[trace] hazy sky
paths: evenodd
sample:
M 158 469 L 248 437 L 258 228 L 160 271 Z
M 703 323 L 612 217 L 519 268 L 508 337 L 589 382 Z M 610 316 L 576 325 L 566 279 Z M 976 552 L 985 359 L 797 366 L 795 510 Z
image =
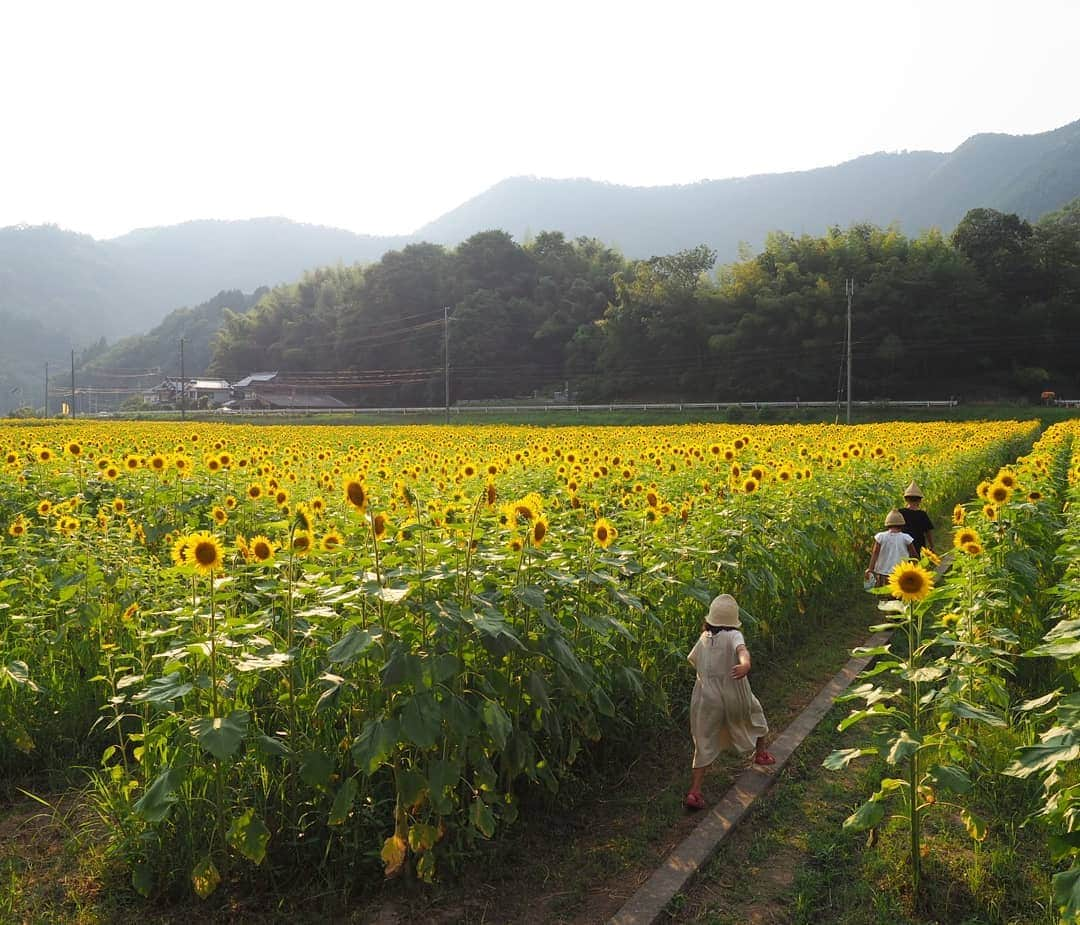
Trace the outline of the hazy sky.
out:
M 275 215 L 373 233 L 409 232 L 507 176 L 587 177 L 624 184 L 653 185 L 823 166 L 876 150 L 951 149 L 975 132 L 1038 133 L 1080 118 L 1080 4 L 1077 0 L 860 2 L 680 2 L 560 2 L 266 2 L 0 0 L 0 224 L 51 222 L 101 238 L 139 227 L 196 219 Z

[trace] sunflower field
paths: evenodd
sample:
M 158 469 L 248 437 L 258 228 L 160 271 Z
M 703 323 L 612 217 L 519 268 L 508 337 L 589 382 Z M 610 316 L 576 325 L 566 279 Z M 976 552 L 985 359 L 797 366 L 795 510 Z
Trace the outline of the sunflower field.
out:
M 889 771 L 876 792 L 844 823 L 849 829 L 874 829 L 887 823 L 887 808 L 894 803 L 910 841 L 909 857 L 913 891 L 918 898 L 922 860 L 952 824 L 962 826 L 977 846 L 997 827 L 999 836 L 1025 826 L 1038 832 L 1056 868 L 1046 872 L 1047 882 L 1030 884 L 1032 896 L 1052 892 L 1062 923 L 1080 921 L 1080 534 L 1080 422 L 1072 421 L 1051 426 L 1030 450 L 979 483 L 970 500 L 954 506 L 949 568 L 936 577 L 916 563 L 902 563 L 893 574 L 880 630 L 891 630 L 894 640 L 877 651 L 881 658 L 842 700 L 859 702 L 839 728 L 868 722 L 875 730 L 862 747 L 837 750 L 824 763 L 834 771 L 865 755 L 882 756 Z
M 606 428 L 440 427 L 365 428 L 72 422 L 0 427 L 0 774 L 32 774 L 80 760 L 92 765 L 90 792 L 115 854 L 130 863 L 133 887 L 144 896 L 189 885 L 206 897 L 228 876 L 264 876 L 293 865 L 334 865 L 347 876 L 409 873 L 426 881 L 518 816 L 523 793 L 572 786 L 576 764 L 598 760 L 604 741 L 632 740 L 641 725 L 663 720 L 709 599 L 726 590 L 738 596 L 754 646 L 780 647 L 801 622 L 828 620 L 828 607 L 851 592 L 882 519 L 912 477 L 941 505 L 968 497 L 979 480 L 1030 448 L 1039 431 L 1035 422 L 776 426 L 708 425 Z M 1015 465 L 1024 515 L 1051 503 L 1071 440 L 1042 438 L 1037 463 Z M 1046 594 L 1044 587 L 981 591 L 981 572 L 964 568 L 957 586 L 959 623 L 975 633 L 984 607 L 1022 610 L 1021 597 Z M 964 555 L 978 563 L 996 561 L 988 538 L 1005 529 L 1001 518 L 987 520 Z M 1044 628 L 1031 618 L 1017 638 L 1034 643 Z M 973 670 L 971 682 L 992 698 L 997 685 Z M 1006 502 L 979 502 L 997 515 L 1019 496 L 1015 487 Z M 962 506 L 964 520 L 990 516 Z

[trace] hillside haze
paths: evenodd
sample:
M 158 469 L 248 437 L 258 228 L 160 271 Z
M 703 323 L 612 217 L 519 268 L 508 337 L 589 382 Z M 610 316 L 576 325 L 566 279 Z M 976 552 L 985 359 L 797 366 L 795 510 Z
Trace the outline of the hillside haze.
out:
M 200 305 L 222 290 L 247 292 L 298 278 L 306 268 L 377 261 L 383 254 L 419 240 L 454 246 L 477 232 L 499 227 L 521 240 L 546 229 L 599 239 L 632 259 L 667 254 L 706 243 L 724 263 L 735 259 L 741 241 L 758 248 L 771 230 L 821 235 L 828 227 L 863 222 L 884 226 L 896 223 L 909 235 L 934 226 L 948 233 L 971 207 L 987 207 L 1033 219 L 1080 196 L 1080 124 L 1079 120 L 1056 130 L 1030 136 L 975 135 L 949 154 L 924 151 L 870 154 L 832 167 L 663 187 L 625 187 L 589 180 L 509 178 L 408 236 L 380 237 L 276 218 L 229 221 L 206 220 L 139 230 L 105 242 L 52 226 L 0 228 L 0 325 L 8 335 L 0 340 L 0 387 L 10 406 L 22 395 L 35 393 L 45 360 L 63 368 L 71 349 L 148 331 L 178 307 Z

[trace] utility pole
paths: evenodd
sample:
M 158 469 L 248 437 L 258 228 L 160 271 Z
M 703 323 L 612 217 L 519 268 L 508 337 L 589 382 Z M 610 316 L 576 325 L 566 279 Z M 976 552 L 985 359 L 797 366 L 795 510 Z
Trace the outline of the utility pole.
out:
M 49 379 L 48 370 L 48 361 L 46 361 L 44 371 L 44 410 L 43 415 L 46 420 L 48 417 L 48 383 Z
M 184 389 L 187 384 L 187 379 L 184 378 L 184 338 L 180 337 L 180 420 L 187 420 L 187 405 Z
M 846 410 L 846 424 L 851 425 L 852 399 L 852 304 L 855 285 L 853 278 L 848 278 L 845 282 L 845 290 L 847 297 L 846 337 L 847 347 L 846 363 L 847 367 Z
M 76 415 L 76 408 L 75 367 L 75 352 L 72 348 L 71 353 L 71 406 L 70 415 L 73 420 Z
M 444 317 L 444 389 L 445 411 L 445 423 L 449 425 L 450 417 L 450 394 L 449 371 L 449 354 L 448 319 L 449 307 L 445 305 L 443 309 Z

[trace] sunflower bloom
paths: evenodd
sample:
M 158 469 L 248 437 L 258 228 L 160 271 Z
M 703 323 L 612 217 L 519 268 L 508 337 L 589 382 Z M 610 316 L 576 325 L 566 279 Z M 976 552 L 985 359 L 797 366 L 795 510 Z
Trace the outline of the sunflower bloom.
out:
M 220 541 L 214 534 L 207 532 L 200 532 L 188 536 L 188 557 L 185 564 L 193 565 L 199 574 L 210 574 L 221 569 L 224 561 L 224 551 Z
M 908 603 L 923 600 L 933 588 L 933 576 L 919 565 L 906 560 L 898 564 L 889 576 L 888 586 L 893 597 L 898 598 Z
M 364 513 L 367 507 L 369 496 L 368 490 L 365 484 L 360 479 L 350 479 L 346 481 L 344 491 L 347 502 L 359 513 Z
M 973 542 L 978 543 L 980 539 L 978 534 L 974 529 L 966 528 L 955 532 L 953 539 L 953 544 L 955 548 L 962 549 L 968 544 Z
M 332 553 L 340 551 L 344 545 L 344 540 L 341 534 L 335 530 L 331 530 L 324 534 L 320 541 L 320 548 L 322 551 Z
M 264 535 L 256 535 L 247 544 L 251 557 L 256 562 L 262 564 L 267 564 L 273 561 L 278 546 Z
M 595 541 L 602 549 L 608 549 L 617 537 L 618 533 L 615 527 L 605 518 L 600 518 L 595 523 L 593 529 L 592 534 Z

